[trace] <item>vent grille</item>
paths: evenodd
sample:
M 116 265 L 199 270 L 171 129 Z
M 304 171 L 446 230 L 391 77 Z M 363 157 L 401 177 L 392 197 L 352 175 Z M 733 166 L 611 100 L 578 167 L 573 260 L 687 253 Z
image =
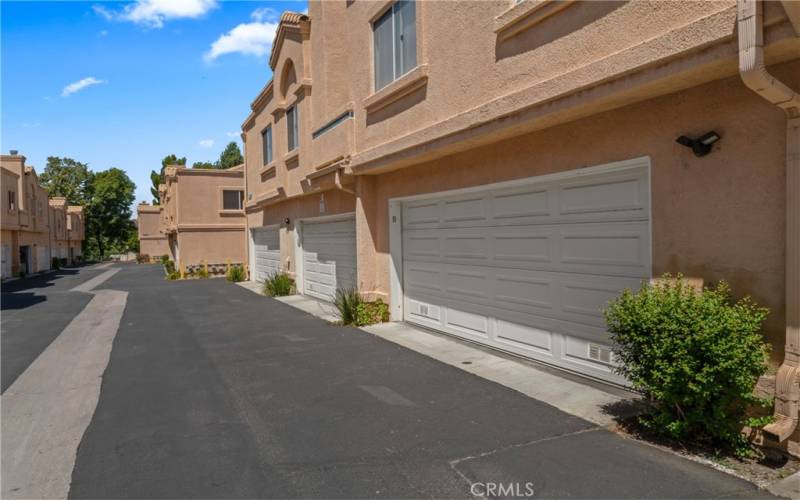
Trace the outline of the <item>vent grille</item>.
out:
M 419 307 L 419 311 L 420 315 L 427 316 L 429 316 L 429 308 L 427 304 L 420 304 Z
M 612 360 L 612 354 L 609 348 L 601 345 L 589 343 L 588 348 L 588 355 L 589 359 L 606 364 L 611 364 Z

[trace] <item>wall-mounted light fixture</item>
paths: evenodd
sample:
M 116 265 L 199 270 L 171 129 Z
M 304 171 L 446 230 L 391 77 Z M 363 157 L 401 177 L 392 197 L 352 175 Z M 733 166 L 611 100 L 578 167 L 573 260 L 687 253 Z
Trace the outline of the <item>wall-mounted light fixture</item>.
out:
M 289 219 L 288 217 L 284 219 L 284 223 L 287 225 L 291 224 L 290 223 L 290 217 Z
M 691 139 L 688 137 L 683 135 L 677 138 L 676 142 L 686 147 L 691 148 L 696 157 L 701 157 L 707 155 L 711 151 L 713 144 L 722 138 L 715 131 L 710 131 L 696 139 Z

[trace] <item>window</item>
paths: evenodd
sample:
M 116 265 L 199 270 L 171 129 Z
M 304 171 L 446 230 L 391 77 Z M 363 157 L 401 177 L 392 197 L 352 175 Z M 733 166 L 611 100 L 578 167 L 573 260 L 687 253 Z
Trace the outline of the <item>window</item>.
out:
M 266 165 L 272 162 L 273 156 L 272 135 L 271 126 L 269 126 L 262 131 L 262 146 L 263 164 Z
M 409 71 L 416 66 L 416 29 L 415 2 L 410 0 L 399 0 L 373 24 L 374 40 L 375 91 L 379 90 Z
M 14 211 L 16 208 L 16 192 L 14 191 L 8 191 L 8 211 Z
M 237 190 L 223 190 L 223 210 L 242 210 L 243 206 L 243 191 Z
M 287 124 L 288 146 L 288 151 L 292 151 L 297 148 L 299 144 L 298 127 L 298 112 L 296 104 L 287 110 Z

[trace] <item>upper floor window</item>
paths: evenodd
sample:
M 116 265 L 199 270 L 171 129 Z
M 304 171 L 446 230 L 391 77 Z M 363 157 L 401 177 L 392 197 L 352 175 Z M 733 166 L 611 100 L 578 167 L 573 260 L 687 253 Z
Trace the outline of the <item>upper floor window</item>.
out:
M 8 191 L 8 211 L 14 211 L 16 208 L 16 192 L 14 191 Z
M 288 152 L 296 149 L 299 145 L 298 122 L 298 110 L 296 104 L 286 111 L 287 119 Z
M 374 42 L 375 91 L 379 90 L 406 73 L 415 67 L 417 63 L 416 52 L 416 27 L 415 2 L 411 0 L 398 0 L 379 18 L 373 23 Z
M 262 144 L 263 164 L 266 165 L 272 162 L 273 156 L 272 133 L 271 126 L 269 126 L 262 131 Z
M 243 206 L 243 191 L 237 190 L 223 190 L 223 210 L 242 210 Z

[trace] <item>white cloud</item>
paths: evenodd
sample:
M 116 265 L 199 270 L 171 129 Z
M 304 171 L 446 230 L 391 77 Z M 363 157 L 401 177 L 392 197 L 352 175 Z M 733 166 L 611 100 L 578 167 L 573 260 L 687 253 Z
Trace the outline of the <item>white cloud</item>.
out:
M 228 131 L 230 132 L 226 132 L 226 136 L 230 138 L 239 138 L 240 136 L 240 132 L 236 131 Z
M 104 80 L 100 80 L 93 77 L 87 77 L 75 82 L 68 84 L 70 85 L 65 86 L 61 93 L 62 97 L 66 97 L 72 94 L 91 86 L 106 83 L 108 83 Z
M 209 149 L 209 148 L 213 147 L 215 141 L 212 139 L 203 139 L 198 142 L 199 145 L 203 148 Z
M 251 13 L 252 22 L 239 24 L 227 33 L 220 36 L 217 40 L 213 42 L 209 50 L 204 56 L 206 61 L 212 61 L 225 54 L 238 53 L 260 57 L 268 53 L 272 44 L 278 25 L 278 17 L 276 12 L 269 8 L 259 8 Z
M 126 5 L 122 10 L 112 11 L 101 5 L 94 5 L 93 10 L 107 20 L 128 21 L 151 28 L 162 28 L 165 22 L 173 19 L 190 18 L 194 19 L 202 16 L 217 6 L 217 0 L 137 0 L 132 4 Z
M 107 30 L 103 30 L 98 33 L 99 36 L 103 37 L 107 36 L 109 32 Z

